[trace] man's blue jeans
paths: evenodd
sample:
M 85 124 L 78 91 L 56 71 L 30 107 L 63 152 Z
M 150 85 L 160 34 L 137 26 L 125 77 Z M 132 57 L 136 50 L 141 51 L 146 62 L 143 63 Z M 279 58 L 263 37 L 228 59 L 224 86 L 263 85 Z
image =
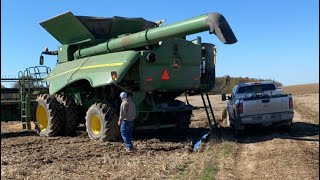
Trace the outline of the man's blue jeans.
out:
M 129 149 L 133 149 L 132 138 L 132 132 L 134 124 L 134 121 L 122 121 L 121 123 L 120 130 L 122 138 L 124 142 L 126 148 Z

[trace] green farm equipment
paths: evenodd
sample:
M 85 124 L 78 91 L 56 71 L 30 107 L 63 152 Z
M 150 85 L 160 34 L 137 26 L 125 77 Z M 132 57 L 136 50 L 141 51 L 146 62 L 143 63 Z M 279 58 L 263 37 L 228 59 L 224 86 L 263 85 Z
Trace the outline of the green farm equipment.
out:
M 137 115 L 135 122 L 135 129 L 148 129 L 169 128 L 174 129 L 178 132 L 185 132 L 189 127 L 192 111 L 196 108 L 188 103 L 174 99 L 184 93 L 190 95 L 201 94 L 210 124 L 211 124 L 210 112 L 213 116 L 211 104 L 207 94 L 214 86 L 215 80 L 216 46 L 209 43 L 202 43 L 200 36 L 192 41 L 187 41 L 185 36 L 209 30 L 209 34 L 215 34 L 224 44 L 232 44 L 238 42 L 224 17 L 217 13 L 210 13 L 168 25 L 162 26 L 163 21 L 152 22 L 141 18 L 130 18 L 118 17 L 106 18 L 83 16 L 76 16 L 68 12 L 40 23 L 42 27 L 61 43 L 57 50 L 52 51 L 46 50 L 40 55 L 40 65 L 45 62 L 42 54 L 58 56 L 58 63 L 45 80 L 50 83 L 49 94 L 42 94 L 38 96 L 35 106 L 36 126 L 39 135 L 44 136 L 67 135 L 74 135 L 80 123 L 85 124 L 89 137 L 94 140 L 115 140 L 119 135 L 119 128 L 117 124 L 119 109 L 121 102 L 119 95 L 121 91 L 126 91 L 131 97 L 136 105 Z
M 22 128 L 29 130 L 31 129 L 31 120 L 36 117 L 32 117 L 32 112 L 34 112 L 34 105 L 36 101 L 37 96 L 42 93 L 48 93 L 48 82 L 42 80 L 50 73 L 51 69 L 45 66 L 36 66 L 27 68 L 25 70 L 18 73 L 18 77 L 1 77 L 1 83 L 11 83 L 14 87 L 6 88 L 1 88 L 1 121 L 17 121 L 21 120 Z

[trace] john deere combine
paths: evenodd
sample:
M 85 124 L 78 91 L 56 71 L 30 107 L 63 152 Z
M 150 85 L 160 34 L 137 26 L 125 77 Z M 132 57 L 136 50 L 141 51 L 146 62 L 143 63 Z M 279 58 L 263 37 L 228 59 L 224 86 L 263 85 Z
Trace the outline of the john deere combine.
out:
M 215 73 L 216 51 L 215 45 L 208 43 L 202 43 L 200 37 L 192 41 L 186 40 L 186 36 L 196 33 L 206 31 L 217 36 L 224 44 L 232 44 L 238 42 L 224 17 L 217 13 L 210 13 L 168 25 L 162 26 L 163 21 L 154 22 L 139 18 L 128 18 L 118 17 L 106 18 L 82 16 L 75 16 L 71 11 L 40 23 L 47 31 L 62 44 L 56 51 L 45 51 L 41 54 L 57 55 L 58 63 L 45 80 L 50 83 L 49 94 L 38 95 L 35 110 L 37 132 L 42 136 L 73 135 L 77 129 L 79 123 L 85 124 L 89 137 L 94 140 L 112 140 L 117 138 L 119 134 L 119 128 L 117 124 L 119 107 L 121 102 L 119 95 L 121 91 L 126 91 L 132 98 L 137 107 L 137 116 L 135 122 L 136 129 L 151 128 L 171 128 L 183 133 L 189 127 L 193 106 L 174 99 L 182 93 L 192 95 L 206 93 L 214 87 L 215 81 Z M 39 64 L 43 64 L 43 56 L 41 55 Z

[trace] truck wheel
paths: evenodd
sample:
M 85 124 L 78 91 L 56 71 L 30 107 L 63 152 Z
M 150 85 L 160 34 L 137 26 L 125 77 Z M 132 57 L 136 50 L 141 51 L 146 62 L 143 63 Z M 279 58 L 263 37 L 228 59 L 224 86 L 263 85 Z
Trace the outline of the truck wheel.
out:
M 235 140 L 238 141 L 239 138 L 243 135 L 244 131 L 244 129 L 240 127 L 239 121 L 236 119 L 234 121 L 233 127 Z
M 286 120 L 283 124 L 283 127 L 285 131 L 290 131 L 290 129 L 292 125 L 292 119 L 288 119 L 290 120 Z
M 238 125 L 237 124 L 239 123 L 235 122 L 233 127 L 234 133 L 234 137 L 236 141 L 238 140 L 239 136 L 239 132 Z
M 78 105 L 74 102 L 73 98 L 67 96 L 61 95 L 63 94 L 59 94 L 55 96 L 57 100 L 61 106 L 64 112 L 64 120 L 63 118 L 64 126 L 64 134 L 70 136 L 74 136 L 78 127 L 79 114 L 79 110 Z
M 62 124 L 63 112 L 60 107 L 59 104 L 55 98 L 47 94 L 42 94 L 37 97 L 35 105 L 35 118 L 36 120 L 35 124 L 35 128 L 37 132 L 40 136 L 48 136 L 46 137 L 61 135 L 62 129 Z
M 110 106 L 106 104 L 98 103 L 94 103 L 88 110 L 86 114 L 86 126 L 87 132 L 89 136 L 92 140 L 99 141 L 110 141 L 118 139 L 119 135 L 120 135 L 119 131 L 119 127 L 117 123 L 118 121 L 118 115 L 114 112 L 116 112 L 115 109 Z
M 185 134 L 189 128 L 189 126 L 191 122 L 191 116 L 192 112 L 190 111 L 185 111 L 181 112 L 178 112 L 176 118 L 176 132 L 179 134 Z

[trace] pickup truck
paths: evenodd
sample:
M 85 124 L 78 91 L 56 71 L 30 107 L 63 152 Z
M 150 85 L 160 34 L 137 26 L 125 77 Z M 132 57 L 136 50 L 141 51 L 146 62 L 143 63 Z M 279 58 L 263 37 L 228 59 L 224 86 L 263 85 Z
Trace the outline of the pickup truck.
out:
M 259 82 L 244 83 L 236 85 L 233 89 L 231 96 L 227 96 L 224 94 L 222 94 L 222 101 L 228 100 L 227 106 L 222 114 L 224 116 L 229 120 L 231 128 L 232 126 L 236 137 L 242 132 L 246 126 L 253 125 L 267 125 L 280 124 L 290 128 L 294 116 L 293 107 L 293 102 L 291 94 L 285 94 L 281 88 L 277 88 L 273 82 L 267 81 Z

